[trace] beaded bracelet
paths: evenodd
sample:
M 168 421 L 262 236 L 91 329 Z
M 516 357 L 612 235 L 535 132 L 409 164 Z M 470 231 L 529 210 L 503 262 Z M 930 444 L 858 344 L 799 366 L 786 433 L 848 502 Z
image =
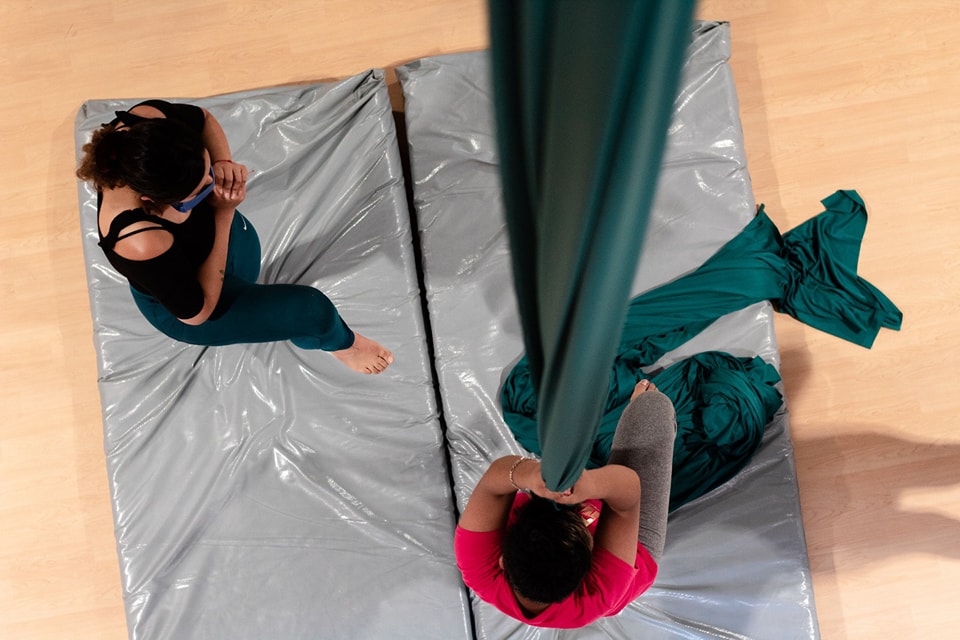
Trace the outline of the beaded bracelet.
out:
M 509 480 L 512 486 L 518 491 L 525 492 L 529 493 L 530 489 L 523 489 L 517 485 L 514 479 L 514 473 L 519 464 L 524 461 L 534 461 L 536 459 L 524 456 L 521 456 L 513 463 L 509 470 Z
M 233 164 L 233 161 L 230 159 L 220 159 L 213 162 L 214 166 L 219 163 L 228 163 Z

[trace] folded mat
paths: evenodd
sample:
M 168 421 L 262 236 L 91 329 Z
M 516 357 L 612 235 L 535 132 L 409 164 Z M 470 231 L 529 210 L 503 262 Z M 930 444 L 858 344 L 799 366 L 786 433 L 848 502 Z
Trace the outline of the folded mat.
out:
M 335 302 L 345 320 L 356 330 L 390 347 L 396 363 L 379 377 L 353 373 L 328 354 L 279 343 L 207 348 L 177 343 L 158 333 L 139 315 L 125 281 L 109 266 L 97 244 L 96 195 L 88 185 L 80 185 L 81 224 L 99 369 L 106 452 L 129 635 L 138 638 L 421 638 L 426 624 L 434 637 L 461 638 L 471 634 L 466 594 L 452 556 L 453 505 L 427 347 L 406 198 L 390 104 L 382 72 L 373 71 L 336 83 L 262 90 L 197 100 L 222 123 L 237 160 L 254 170 L 241 211 L 256 225 L 263 245 L 262 282 L 294 282 L 319 287 Z M 137 101 L 97 100 L 84 103 L 75 121 L 78 150 L 95 128 Z
M 490 461 L 502 455 L 525 453 L 502 419 L 500 387 L 523 351 L 502 208 L 486 53 L 471 53 L 420 59 L 400 68 L 427 298 L 457 500 L 461 509 Z M 719 488 L 672 513 L 668 527 L 666 551 L 655 586 L 616 617 L 601 620 L 582 630 L 556 631 L 526 627 L 472 596 L 478 638 L 818 638 L 817 625 L 785 407 L 767 427 L 760 450 L 743 471 Z M 746 166 L 735 90 L 729 65 L 729 29 L 726 23 L 698 23 L 694 28 L 644 248 L 631 291 L 636 295 L 696 269 L 751 220 L 756 210 Z M 758 355 L 775 366 L 780 366 L 769 302 L 762 302 L 725 316 L 653 365 L 652 371 L 702 351 L 718 350 L 745 357 Z

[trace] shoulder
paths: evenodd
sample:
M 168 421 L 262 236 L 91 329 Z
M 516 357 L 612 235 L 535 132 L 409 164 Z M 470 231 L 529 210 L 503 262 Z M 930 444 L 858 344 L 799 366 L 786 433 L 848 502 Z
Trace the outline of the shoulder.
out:
M 152 99 L 139 103 L 130 109 L 128 113 L 144 118 L 167 118 L 178 121 L 197 130 L 202 130 L 208 113 L 205 109 L 188 103 L 172 103 L 165 100 Z
M 657 564 L 638 541 L 637 561 L 635 566 L 631 566 L 611 553 L 602 548 L 595 550 L 592 567 L 575 596 L 581 609 L 594 617 L 614 615 L 618 613 L 652 586 L 657 574 Z
M 143 220 L 125 227 L 121 232 L 121 236 L 114 246 L 114 252 L 128 260 L 143 261 L 154 259 L 169 251 L 173 245 L 174 239 L 172 233 L 155 222 L 148 220 Z
M 502 535 L 499 531 L 485 532 L 473 532 L 457 527 L 455 535 L 455 553 L 457 565 L 461 573 L 463 581 L 479 598 L 517 619 L 523 619 L 500 565 L 500 542 Z
M 499 564 L 500 551 L 504 532 L 500 530 L 477 532 L 468 530 L 458 525 L 455 531 L 454 547 L 458 562 L 462 561 L 467 564 Z
M 498 531 L 478 532 L 469 531 L 458 526 L 455 532 L 454 547 L 456 562 L 463 576 L 465 584 L 478 591 L 485 591 L 491 588 L 496 581 L 502 577 L 502 570 L 499 563 L 501 552 L 502 533 Z
M 165 118 L 166 116 L 163 110 L 157 106 L 157 101 L 148 101 L 137 105 L 130 109 L 129 113 L 143 118 L 147 118 L 151 119 L 156 118 Z
M 173 234 L 163 226 L 159 219 L 143 210 L 136 199 L 124 198 L 122 194 L 115 194 L 110 198 L 111 192 L 105 192 L 99 220 L 101 235 L 105 237 L 112 236 L 113 252 L 125 259 L 138 261 L 149 260 L 157 257 L 170 250 L 174 242 Z
M 593 556 L 593 560 L 590 573 L 594 575 L 603 575 L 608 580 L 600 580 L 601 584 L 611 581 L 629 580 L 637 570 L 636 567 L 632 566 L 603 547 L 595 546 Z M 638 548 L 642 547 L 638 543 Z
M 641 543 L 637 542 L 637 563 L 632 566 L 602 547 L 595 547 L 591 569 L 581 584 L 578 594 L 581 598 L 609 603 L 614 602 L 626 595 L 628 602 L 650 587 L 657 573 L 657 565 Z
M 635 568 L 601 547 L 595 547 L 591 568 L 582 583 L 578 591 L 579 597 L 587 601 L 609 602 L 618 598 L 628 589 L 637 572 Z

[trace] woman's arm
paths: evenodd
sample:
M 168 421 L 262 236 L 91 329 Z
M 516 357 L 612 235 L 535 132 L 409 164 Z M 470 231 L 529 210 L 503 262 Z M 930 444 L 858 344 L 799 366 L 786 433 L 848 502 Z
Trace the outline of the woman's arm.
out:
M 601 499 L 604 503 L 594 537 L 595 545 L 601 547 L 632 566 L 635 564 L 639 529 L 641 487 L 637 473 L 628 467 L 617 465 L 607 465 L 601 468 L 584 471 L 574 486 L 571 493 L 554 499 L 558 502 L 569 504 L 582 502 L 589 499 Z
M 232 161 L 232 154 L 225 134 L 221 126 L 214 116 L 204 108 L 204 127 L 202 133 L 202 140 L 209 153 L 214 171 L 215 191 L 230 197 L 235 197 L 237 190 L 245 188 L 248 172 L 247 168 L 243 165 Z
M 245 199 L 247 169 L 243 165 L 232 163 L 230 147 L 222 127 L 213 115 L 203 108 L 204 120 L 202 140 L 210 155 L 216 186 L 208 199 L 214 210 L 215 228 L 214 245 L 207 258 L 198 269 L 197 277 L 204 294 L 204 304 L 199 313 L 193 317 L 180 320 L 189 325 L 199 325 L 207 321 L 216 307 L 222 292 L 231 226 L 237 206 Z
M 204 294 L 204 303 L 199 313 L 193 317 L 180 320 L 189 325 L 200 325 L 207 321 L 215 309 L 221 294 L 224 280 L 230 232 L 236 208 L 245 196 L 245 187 L 241 187 L 233 198 L 218 194 L 214 192 L 209 197 L 214 210 L 215 230 L 214 242 L 211 252 L 198 269 L 197 278 Z
M 640 501 L 640 481 L 635 471 L 622 465 L 607 465 L 598 469 L 584 471 L 572 489 L 561 493 L 548 491 L 542 479 L 540 461 L 525 460 L 518 456 L 505 456 L 494 461 L 477 484 L 460 519 L 460 528 L 475 532 L 495 531 L 505 528 L 517 488 L 510 481 L 510 468 L 514 469 L 513 480 L 518 487 L 563 504 L 575 504 L 590 499 L 602 500 L 604 504 L 594 537 L 595 545 L 599 546 L 631 565 L 635 565 L 639 527 Z
M 513 481 L 520 487 L 525 489 L 532 488 L 531 483 L 538 479 L 541 485 L 539 461 L 524 458 L 520 456 L 512 455 L 499 458 L 492 463 L 480 480 L 471 495 L 459 521 L 459 527 L 474 532 L 483 532 L 500 530 L 506 526 L 509 514 L 517 489 L 510 481 L 511 467 L 513 471 Z

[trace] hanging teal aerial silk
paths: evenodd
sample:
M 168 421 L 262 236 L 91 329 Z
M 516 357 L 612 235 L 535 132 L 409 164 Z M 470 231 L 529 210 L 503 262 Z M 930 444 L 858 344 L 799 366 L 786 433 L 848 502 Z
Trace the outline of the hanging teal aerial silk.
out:
M 695 4 L 694 0 L 490 0 L 493 83 L 505 208 L 531 387 L 537 394 L 536 428 L 544 480 L 549 488 L 562 491 L 575 483 L 590 456 L 605 401 L 610 368 L 614 358 L 657 179 Z
M 880 328 L 900 329 L 903 314 L 888 298 L 856 273 L 867 216 L 862 200 L 855 191 L 839 191 L 822 201 L 825 211 L 782 236 L 761 207 L 756 217 L 736 236 L 694 272 L 631 300 L 621 334 L 618 352 L 608 376 L 603 419 L 593 439 L 588 467 L 605 464 L 616 425 L 637 381 L 645 377 L 640 368 L 653 365 L 662 355 L 687 341 L 721 316 L 766 299 L 772 301 L 776 309 L 826 332 L 867 348 L 871 346 Z M 747 462 L 760 445 L 764 429 L 781 405 L 780 393 L 773 387 L 781 379 L 774 368 L 759 358 L 737 358 L 725 353 L 709 352 L 679 362 L 650 378 L 675 404 L 678 424 L 671 491 L 671 510 L 732 478 Z M 534 453 L 542 452 L 538 437 L 538 407 L 527 360 L 521 360 L 510 373 L 501 392 L 505 419 L 519 442 Z

